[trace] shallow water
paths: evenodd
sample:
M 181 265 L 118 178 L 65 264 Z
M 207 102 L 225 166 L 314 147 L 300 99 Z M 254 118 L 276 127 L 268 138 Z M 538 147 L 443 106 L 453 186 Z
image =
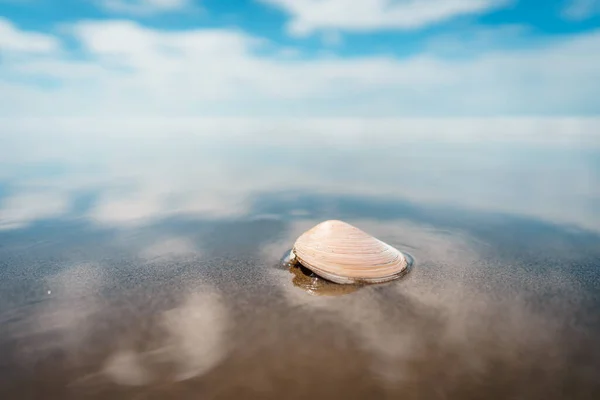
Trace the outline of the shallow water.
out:
M 57 120 L 50 124 L 12 126 L 0 139 L 0 398 L 228 398 L 292 399 L 296 398 L 557 399 L 600 399 L 600 148 L 594 124 L 548 122 L 453 122 L 434 124 L 416 121 L 392 124 L 302 123 L 257 124 L 189 121 L 180 125 L 126 124 L 99 125 Z M 342 219 L 413 255 L 416 263 L 408 275 L 391 283 L 347 288 L 320 296 L 315 290 L 328 284 L 293 272 L 279 262 L 299 234 L 324 219 Z

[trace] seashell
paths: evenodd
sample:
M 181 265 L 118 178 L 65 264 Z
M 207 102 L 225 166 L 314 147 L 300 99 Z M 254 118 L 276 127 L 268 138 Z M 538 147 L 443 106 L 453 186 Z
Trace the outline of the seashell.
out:
M 342 221 L 334 220 L 328 220 L 317 225 L 300 236 L 295 243 L 292 251 L 298 262 L 318 275 L 331 281 L 342 284 L 361 283 L 382 283 L 398 278 L 405 273 L 412 262 L 411 257 L 355 227 Z

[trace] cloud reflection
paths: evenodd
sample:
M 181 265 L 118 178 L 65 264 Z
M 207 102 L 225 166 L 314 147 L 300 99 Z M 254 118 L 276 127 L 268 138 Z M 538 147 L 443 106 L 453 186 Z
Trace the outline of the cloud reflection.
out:
M 141 225 L 172 216 L 195 216 L 221 218 L 253 217 L 264 196 L 287 196 L 293 198 L 298 194 L 341 195 L 455 207 L 467 210 L 507 213 L 595 230 L 600 229 L 600 216 L 593 202 L 600 196 L 596 159 L 599 151 L 598 121 L 594 119 L 402 120 L 288 120 L 258 121 L 254 120 L 182 119 L 152 123 L 132 120 L 125 126 L 109 120 L 97 126 L 77 120 L 59 120 L 47 135 L 39 135 L 37 124 L 11 121 L 12 133 L 0 139 L 0 152 L 9 168 L 0 175 L 12 190 L 0 201 L 0 223 L 5 229 L 22 227 L 43 218 L 82 218 L 102 226 Z M 79 193 L 94 192 L 93 202 L 79 214 L 69 211 Z M 48 162 L 61 166 L 53 175 L 34 168 L 28 175 L 18 172 Z M 39 143 L 34 152 L 29 150 L 33 141 Z M 297 204 L 297 212 L 306 213 L 302 204 Z
M 184 237 L 171 237 L 169 238 L 163 238 L 147 246 L 141 250 L 140 255 L 141 258 L 149 261 L 156 260 L 168 260 L 179 259 L 188 256 L 198 256 L 200 252 L 191 240 Z
M 32 365 L 58 352 L 68 355 L 69 362 L 76 363 L 88 352 L 88 340 L 93 328 L 92 321 L 99 317 L 105 302 L 102 298 L 101 291 L 105 284 L 106 278 L 101 268 L 92 264 L 81 264 L 68 267 L 58 273 L 48 276 L 43 284 L 44 293 L 48 293 L 48 298 L 40 299 L 30 299 L 30 306 L 20 310 L 20 314 L 26 312 L 27 318 L 17 318 L 14 323 L 6 326 L 9 332 L 12 331 L 14 336 L 22 341 L 23 345 L 19 347 L 19 360 L 25 364 Z
M 172 360 L 176 362 L 178 370 L 176 380 L 186 380 L 205 373 L 219 362 L 226 355 L 226 342 L 228 323 L 228 314 L 217 293 L 206 286 L 203 290 L 188 296 L 180 307 L 166 312 L 163 316 L 163 325 L 170 335 L 167 344 Z
M 151 378 L 148 372 L 142 364 L 138 354 L 130 350 L 127 350 L 116 353 L 107 359 L 104 370 L 104 372 L 109 379 L 116 383 L 121 385 L 140 386 L 148 383 Z
M 70 203 L 70 199 L 68 195 L 60 192 L 56 193 L 51 191 L 24 191 L 0 200 L 0 230 L 8 230 L 22 228 L 38 220 L 49 218 L 55 218 L 68 212 Z
M 378 376 L 391 384 L 426 381 L 434 376 L 449 380 L 448 384 L 464 375 L 483 379 L 497 367 L 512 371 L 525 371 L 540 362 L 550 369 L 566 367 L 561 329 L 564 320 L 572 311 L 581 289 L 566 275 L 533 275 L 529 277 L 495 261 L 487 260 L 483 254 L 487 244 L 466 234 L 456 231 L 449 232 L 404 221 L 376 223 L 370 220 L 357 220 L 351 222 L 400 249 L 409 249 L 417 258 L 416 266 L 406 279 L 381 285 L 368 286 L 350 295 L 338 297 L 314 297 L 291 285 L 291 275 L 285 270 L 273 270 L 271 277 L 277 284 L 292 309 L 300 308 L 321 319 L 327 316 L 345 327 L 350 334 L 360 340 L 360 344 L 372 357 L 371 367 Z M 527 295 L 532 288 L 539 293 L 550 292 L 574 300 L 573 304 L 546 303 L 540 310 Z M 535 289 L 525 282 L 525 289 L 516 282 L 529 280 L 535 281 Z M 292 243 L 298 231 L 292 227 L 287 241 Z M 454 371 L 446 371 L 450 362 Z M 508 275 L 502 268 L 511 270 Z
M 178 306 L 162 312 L 154 329 L 162 331 L 164 335 L 154 348 L 141 352 L 130 349 L 119 350 L 106 359 L 102 373 L 110 381 L 119 385 L 138 386 L 159 382 L 167 383 L 186 380 L 202 376 L 221 362 L 228 353 L 228 332 L 230 325 L 228 311 L 216 289 L 208 285 L 202 285 L 186 295 Z M 172 369 L 172 373 L 164 373 Z

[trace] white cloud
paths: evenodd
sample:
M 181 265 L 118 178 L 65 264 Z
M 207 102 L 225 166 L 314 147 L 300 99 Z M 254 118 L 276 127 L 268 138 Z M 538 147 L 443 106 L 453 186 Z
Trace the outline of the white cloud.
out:
M 341 34 L 337 31 L 327 31 L 323 33 L 322 38 L 323 43 L 327 46 L 336 46 L 341 44 L 343 39 Z
M 397 116 L 402 115 L 468 115 L 597 114 L 600 110 L 600 31 L 554 38 L 533 44 L 524 49 L 491 50 L 483 46 L 478 53 L 457 59 L 439 56 L 434 49 L 402 59 L 377 55 L 347 58 L 324 56 L 309 59 L 284 57 L 276 45 L 236 30 L 208 29 L 165 31 L 143 27 L 131 21 L 83 21 L 70 26 L 70 32 L 80 45 L 83 54 L 56 51 L 42 56 L 6 59 L 0 72 L 0 115 L 125 116 L 161 115 L 166 116 L 232 115 L 240 116 L 323 115 Z M 52 87 L 38 86 L 39 81 L 56 82 Z
M 292 20 L 288 27 L 289 32 L 295 35 L 305 35 L 319 29 L 338 29 L 352 31 L 369 31 L 381 29 L 415 29 L 441 22 L 459 16 L 482 13 L 506 4 L 506 0 L 355 0 L 351 2 L 346 0 L 259 0 L 265 3 L 281 8 L 292 16 Z
M 189 0 L 97 0 L 98 4 L 107 11 L 115 13 L 128 14 L 140 16 L 141 15 L 148 15 L 160 13 L 181 11 L 189 7 L 191 4 Z
M 7 19 L 0 17 L 0 54 L 7 52 L 30 53 L 50 53 L 58 50 L 60 46 L 58 41 L 54 36 L 20 30 L 16 27 Z
M 531 43 L 523 39 L 531 34 L 532 28 L 526 25 L 510 24 L 495 26 L 487 26 L 475 25 L 470 27 L 430 36 L 424 43 L 424 51 L 430 52 L 439 56 L 448 56 L 454 58 L 467 58 L 493 51 L 497 51 L 501 49 L 514 49 L 518 46 L 530 47 Z
M 600 0 L 568 0 L 563 10 L 563 15 L 566 19 L 575 20 L 583 20 L 599 14 L 600 14 Z

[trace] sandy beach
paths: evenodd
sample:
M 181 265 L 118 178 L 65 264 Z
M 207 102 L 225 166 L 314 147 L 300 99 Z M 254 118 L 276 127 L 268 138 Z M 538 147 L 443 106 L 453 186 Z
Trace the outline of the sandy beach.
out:
M 205 399 L 405 398 L 412 399 L 597 399 L 600 395 L 600 322 L 598 316 L 600 241 L 592 181 L 599 177 L 580 172 L 593 169 L 593 150 L 543 143 L 493 145 L 466 143 L 445 144 L 454 153 L 441 153 L 437 140 L 395 142 L 408 156 L 374 164 L 378 154 L 393 154 L 396 150 L 343 143 L 307 153 L 312 137 L 298 138 L 293 147 L 258 135 L 249 150 L 235 136 L 207 144 L 206 137 L 183 137 L 176 145 L 166 135 L 142 143 L 129 137 L 111 139 L 99 147 L 77 141 L 79 153 L 47 143 L 46 153 L 36 154 L 27 171 L 17 156 L 5 176 L 0 243 L 0 399 L 200 398 Z M 325 219 L 341 219 L 414 256 L 415 266 L 402 279 L 379 285 L 341 287 L 289 268 L 280 262 L 300 234 Z M 552 165 L 563 186 L 556 185 L 538 165 Z M 48 160 L 58 155 L 60 163 L 53 167 Z M 348 184 L 359 174 L 360 184 Z
M 415 256 L 416 266 L 401 280 L 334 294 L 309 293 L 293 283 L 294 274 L 278 262 L 296 236 L 319 220 L 301 217 L 289 220 L 275 218 L 231 221 L 177 221 L 116 232 L 112 230 L 93 230 L 83 224 L 4 234 L 2 298 L 2 380 L 0 386 L 4 398 L 262 398 L 398 398 L 501 398 L 525 396 L 530 399 L 564 398 L 563 392 L 573 399 L 595 398 L 600 389 L 596 376 L 600 351 L 592 278 L 597 277 L 593 262 L 600 256 L 595 236 L 532 223 L 530 229 L 544 229 L 544 241 L 519 247 L 522 237 L 512 236 L 517 228 L 527 227 L 527 221 L 503 222 L 503 234 L 489 225 L 478 232 L 439 221 L 440 227 L 402 219 L 384 222 L 362 216 L 351 221 Z M 67 238 L 55 232 L 70 232 Z M 532 251 L 538 245 L 545 251 Z

